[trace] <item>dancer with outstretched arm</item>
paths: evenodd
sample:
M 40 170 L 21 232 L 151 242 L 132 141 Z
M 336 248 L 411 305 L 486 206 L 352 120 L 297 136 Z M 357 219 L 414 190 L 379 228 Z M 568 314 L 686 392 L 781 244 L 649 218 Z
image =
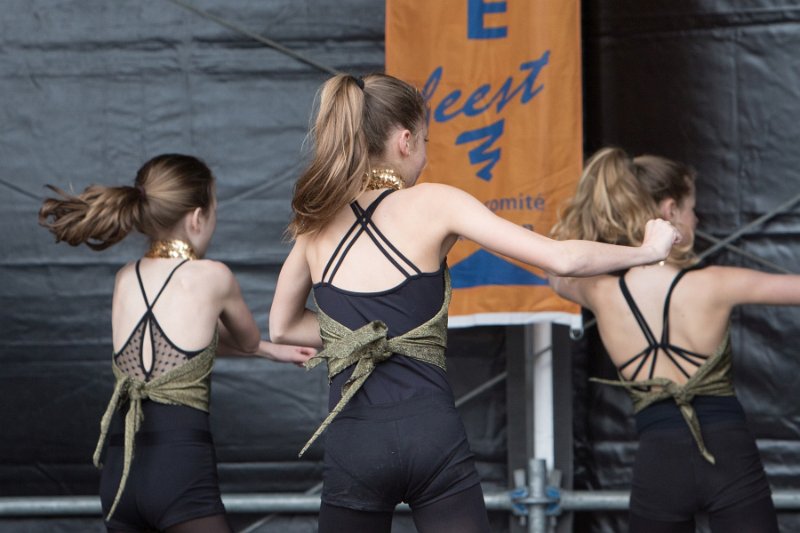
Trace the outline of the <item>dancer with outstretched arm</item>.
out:
M 324 431 L 325 449 L 319 532 L 390 532 L 394 506 L 408 501 L 419 532 L 454 533 L 489 532 L 489 525 L 478 474 L 444 370 L 450 281 L 445 256 L 459 237 L 469 238 L 488 249 L 562 275 L 591 275 L 664 260 L 678 234 L 667 221 L 649 221 L 646 238 L 638 248 L 577 241 L 557 242 L 499 218 L 476 199 L 457 188 L 433 183 L 414 185 L 426 162 L 426 107 L 420 92 L 409 84 L 386 74 L 372 74 L 361 79 L 342 74 L 329 79 L 321 88 L 316 119 L 312 130 L 313 156 L 297 183 L 293 200 L 294 216 L 288 229 L 295 243 L 281 270 L 270 314 L 270 333 L 275 341 L 325 347 L 307 366 L 327 362 L 330 381 L 330 414 L 303 451 Z M 317 313 L 305 308 L 310 291 L 317 304 Z
M 618 148 L 604 148 L 589 158 L 576 192 L 552 233 L 559 239 L 581 238 L 631 245 L 642 242 L 644 221 L 656 215 L 672 222 L 685 238 L 662 263 L 622 269 L 616 274 L 584 278 L 553 277 L 550 282 L 559 294 L 594 312 L 603 344 L 618 370 L 619 381 L 597 380 L 627 389 L 633 401 L 639 444 L 633 471 L 629 519 L 631 533 L 694 533 L 696 513 L 707 512 L 713 533 L 770 533 L 779 531 L 771 495 L 756 444 L 747 427 L 744 413 L 733 389 L 729 321 L 733 307 L 743 304 L 800 305 L 800 276 L 769 274 L 743 268 L 699 264 L 692 248 L 695 226 L 695 172 L 681 163 L 651 155 L 632 158 Z

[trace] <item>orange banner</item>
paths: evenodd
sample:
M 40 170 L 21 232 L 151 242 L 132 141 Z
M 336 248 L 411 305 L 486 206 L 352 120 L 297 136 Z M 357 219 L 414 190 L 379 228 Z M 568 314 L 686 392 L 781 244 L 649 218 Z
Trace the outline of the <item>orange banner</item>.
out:
M 549 232 L 565 199 L 573 194 L 582 168 L 582 128 L 579 0 L 386 0 L 386 71 L 421 88 L 430 108 L 428 164 L 420 180 L 451 184 L 472 194 L 496 214 L 545 235 Z M 522 323 L 543 320 L 572 322 L 578 307 L 555 296 L 541 270 L 491 253 L 468 241 L 459 241 L 448 257 L 454 290 L 450 311 L 452 326 Z

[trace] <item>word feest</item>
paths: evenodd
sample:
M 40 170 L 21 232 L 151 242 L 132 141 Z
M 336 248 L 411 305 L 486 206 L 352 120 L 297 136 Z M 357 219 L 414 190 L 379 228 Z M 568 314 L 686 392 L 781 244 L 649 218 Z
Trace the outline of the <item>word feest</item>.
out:
M 462 114 L 467 117 L 477 116 L 491 110 L 499 115 L 517 96 L 521 105 L 527 104 L 545 88 L 543 84 L 536 85 L 537 77 L 545 66 L 549 63 L 550 51 L 546 50 L 538 59 L 521 63 L 519 69 L 526 76 L 514 87 L 514 76 L 510 75 L 495 92 L 490 84 L 481 85 L 462 100 L 463 91 L 459 89 L 453 90 L 434 105 L 434 97 L 444 74 L 444 68 L 440 66 L 434 69 L 428 78 L 423 89 L 423 97 L 433 110 L 431 117 L 437 122 L 443 123 L 452 120 Z M 455 145 L 465 144 L 482 140 L 484 141 L 469 151 L 470 163 L 474 165 L 485 164 L 476 173 L 478 177 L 487 181 L 492 180 L 492 169 L 501 158 L 501 149 L 493 147 L 504 131 L 505 118 L 501 118 L 495 122 L 487 126 L 463 132 L 457 136 Z

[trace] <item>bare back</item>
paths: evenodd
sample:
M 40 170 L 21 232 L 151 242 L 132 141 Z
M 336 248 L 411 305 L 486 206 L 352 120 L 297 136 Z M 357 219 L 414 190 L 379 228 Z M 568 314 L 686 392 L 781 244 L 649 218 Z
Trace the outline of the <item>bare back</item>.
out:
M 112 309 L 112 325 L 114 353 L 118 363 L 126 364 L 128 374 L 139 379 L 150 379 L 169 371 L 171 367 L 182 363 L 209 346 L 213 340 L 221 307 L 221 300 L 208 267 L 211 262 L 202 260 L 183 263 L 178 259 L 146 259 L 126 265 L 117 274 Z
M 687 271 L 675 284 L 670 295 L 670 288 L 680 272 L 674 266 L 655 266 L 635 267 L 627 272 L 621 284 L 617 276 L 603 276 L 596 278 L 590 291 L 591 307 L 597 318 L 599 331 L 610 357 L 626 379 L 642 380 L 654 377 L 667 378 L 679 384 L 684 384 L 708 356 L 712 356 L 725 340 L 731 308 L 715 298 L 714 268 Z M 648 355 L 648 349 L 666 341 L 671 347 L 657 346 Z M 626 288 L 628 292 L 629 300 L 623 295 Z M 665 325 L 669 329 L 664 336 Z

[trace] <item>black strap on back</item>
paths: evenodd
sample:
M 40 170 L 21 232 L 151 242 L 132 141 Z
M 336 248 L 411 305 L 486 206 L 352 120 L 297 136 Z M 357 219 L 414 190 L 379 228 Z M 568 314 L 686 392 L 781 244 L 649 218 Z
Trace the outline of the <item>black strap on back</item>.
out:
M 332 283 L 333 279 L 341 266 L 345 258 L 354 244 L 362 234 L 366 234 L 373 242 L 381 253 L 407 278 L 415 274 L 409 273 L 407 266 L 416 274 L 421 274 L 421 270 L 399 251 L 383 234 L 377 227 L 372 219 L 373 214 L 381 201 L 395 190 L 389 189 L 381 193 L 365 210 L 356 201 L 350 204 L 356 219 L 340 241 L 323 270 L 322 277 L 323 282 Z M 407 265 L 406 269 L 396 260 L 394 255 Z M 330 276 L 327 275 L 330 270 Z M 391 252 L 387 251 L 387 247 Z
M 140 270 L 140 260 L 137 260 L 135 267 L 138 283 L 147 309 L 140 320 L 126 343 L 120 353 L 125 349 L 141 325 L 145 324 L 142 334 L 142 341 L 139 345 L 139 363 L 144 374 L 145 380 L 149 380 L 156 367 L 155 362 L 156 344 L 152 328 L 154 324 L 161 331 L 161 327 L 156 319 L 153 309 L 158 300 L 166 287 L 179 267 L 186 263 L 190 259 L 185 259 L 173 268 L 167 277 L 153 301 L 149 302 L 142 280 Z M 143 360 L 144 341 L 144 337 L 147 333 L 148 324 L 150 327 L 150 336 L 151 352 L 153 355 L 153 363 L 149 370 L 145 368 Z
M 648 344 L 646 348 L 631 358 L 619 367 L 620 372 L 639 359 L 639 363 L 633 372 L 630 379 L 635 380 L 646 363 L 650 360 L 650 366 L 648 379 L 653 379 L 657 358 L 660 350 L 666 355 L 684 376 L 688 379 L 690 376 L 679 362 L 676 356 L 696 367 L 700 366 L 709 357 L 674 345 L 669 340 L 669 312 L 672 294 L 677 284 L 685 274 L 694 268 L 680 270 L 671 283 L 666 296 L 663 312 L 663 323 L 661 339 L 657 340 L 630 292 L 622 274 L 619 279 L 619 285 L 623 295 Z
M 172 278 L 176 270 L 188 261 L 190 259 L 185 259 L 174 267 L 163 284 L 152 303 L 149 303 L 140 272 L 140 260 L 137 260 L 135 267 L 137 278 L 143 298 L 146 304 L 147 308 L 146 314 L 152 314 L 152 310 L 157 301 Z

